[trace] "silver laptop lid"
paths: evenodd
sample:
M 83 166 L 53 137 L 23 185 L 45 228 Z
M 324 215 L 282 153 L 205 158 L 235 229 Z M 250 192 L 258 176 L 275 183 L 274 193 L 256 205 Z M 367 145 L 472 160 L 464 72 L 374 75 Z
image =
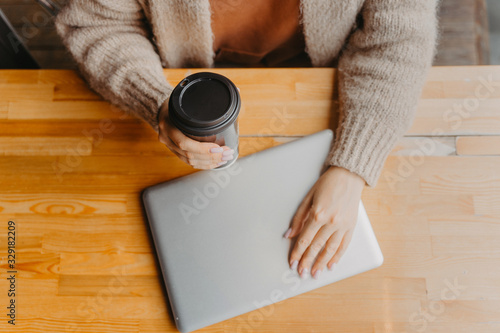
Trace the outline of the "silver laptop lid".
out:
M 182 332 L 190 332 L 303 293 L 380 266 L 384 260 L 363 206 L 360 202 L 357 224 L 350 245 L 333 271 L 325 270 L 317 281 L 310 277 L 302 280 L 296 271 L 289 269 L 288 259 L 294 241 L 283 237 L 298 206 L 323 171 L 333 135 L 329 129 L 240 159 L 228 169 L 203 171 L 146 189 L 143 194 L 144 204 L 177 328 Z M 241 323 L 241 332 L 250 329 Z

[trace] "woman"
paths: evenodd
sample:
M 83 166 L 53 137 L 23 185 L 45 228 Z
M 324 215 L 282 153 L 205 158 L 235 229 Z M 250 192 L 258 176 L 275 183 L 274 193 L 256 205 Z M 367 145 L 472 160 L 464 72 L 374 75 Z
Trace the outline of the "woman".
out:
M 215 144 L 197 142 L 186 137 L 168 122 L 168 98 L 172 90 L 162 72 L 162 67 L 210 67 L 221 64 L 252 66 L 334 66 L 338 68 L 341 121 L 329 159 L 330 168 L 321 176 L 302 202 L 285 237 L 298 237 L 290 258 L 290 266 L 303 276 L 310 272 L 317 279 L 326 265 L 330 269 L 341 258 L 349 243 L 356 223 L 359 202 L 364 185 L 375 186 L 386 158 L 395 143 L 411 125 L 426 74 L 435 54 L 436 30 L 436 0 L 149 0 L 70 0 L 55 20 L 57 29 L 90 86 L 108 100 L 145 120 L 159 133 L 159 139 L 183 161 L 198 169 L 210 169 L 232 158 L 230 151 Z

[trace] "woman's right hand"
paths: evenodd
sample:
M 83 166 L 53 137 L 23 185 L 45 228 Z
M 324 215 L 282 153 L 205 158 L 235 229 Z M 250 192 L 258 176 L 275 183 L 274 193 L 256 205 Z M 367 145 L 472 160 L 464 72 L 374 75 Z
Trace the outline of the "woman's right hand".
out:
M 226 146 L 220 146 L 216 143 L 200 142 L 192 139 L 183 134 L 181 131 L 171 124 L 168 117 L 168 98 L 162 105 L 159 112 L 159 141 L 166 145 L 173 153 L 186 163 L 197 169 L 212 169 L 225 164 L 234 158 L 234 150 Z

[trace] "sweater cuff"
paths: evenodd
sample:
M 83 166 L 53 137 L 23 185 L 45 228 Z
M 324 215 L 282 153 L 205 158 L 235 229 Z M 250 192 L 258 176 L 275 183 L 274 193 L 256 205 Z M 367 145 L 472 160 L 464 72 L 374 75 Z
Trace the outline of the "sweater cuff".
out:
M 147 71 L 139 72 L 131 73 L 127 78 L 124 84 L 124 89 L 123 93 L 126 100 L 131 102 L 129 106 L 132 109 L 133 113 L 139 116 L 145 121 L 158 133 L 158 113 L 161 106 L 167 99 L 170 95 L 173 89 L 163 76 L 163 73 L 157 74 L 150 73 Z
M 395 143 L 399 138 L 399 134 L 387 126 L 383 121 L 366 118 L 347 117 L 338 129 L 338 134 L 328 160 L 329 165 L 342 167 L 358 175 L 364 179 L 368 186 L 375 187 L 382 170 L 385 160 L 392 149 Z

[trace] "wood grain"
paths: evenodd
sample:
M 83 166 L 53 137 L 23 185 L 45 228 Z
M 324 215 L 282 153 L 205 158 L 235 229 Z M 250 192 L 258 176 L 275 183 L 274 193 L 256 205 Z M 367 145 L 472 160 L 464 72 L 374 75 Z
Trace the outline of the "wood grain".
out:
M 90 90 L 75 71 L 0 71 L 0 224 L 13 219 L 18 225 L 17 262 L 19 289 L 19 318 L 14 331 L 5 321 L 0 322 L 0 332 L 176 332 L 140 201 L 140 193 L 146 187 L 195 172 L 157 141 L 157 134 L 145 123 L 112 106 Z M 310 332 L 499 332 L 500 311 L 500 153 L 500 66 L 435 68 L 430 71 L 412 127 L 396 145 L 387 160 L 376 187 L 364 189 L 362 198 L 385 257 L 384 265 L 377 269 L 206 328 L 199 332 Z M 284 143 L 326 128 L 336 128 L 339 108 L 334 69 L 221 69 L 216 71 L 228 76 L 240 87 L 244 106 L 240 120 L 240 147 L 242 156 Z M 166 78 L 174 85 L 186 75 L 203 69 L 165 69 Z M 0 236 L 0 250 L 2 277 L 6 270 L 6 235 L 4 231 Z M 0 280 L 0 304 L 6 304 L 7 279 Z M 450 294 L 450 283 L 460 285 L 456 294 Z M 456 296 L 446 301 L 442 295 Z

